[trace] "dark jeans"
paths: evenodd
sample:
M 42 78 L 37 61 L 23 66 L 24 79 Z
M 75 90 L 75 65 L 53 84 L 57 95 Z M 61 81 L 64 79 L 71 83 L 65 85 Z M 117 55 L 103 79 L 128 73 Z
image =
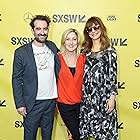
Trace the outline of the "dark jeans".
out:
M 64 121 L 64 122 L 66 126 L 69 130 L 72 135 L 73 140 L 80 140 L 79 131 L 79 114 L 80 106 L 79 102 L 78 104 L 71 105 L 60 103 L 56 104 L 58 105 L 58 108 L 63 121 Z
M 41 129 L 42 140 L 51 140 L 53 125 L 54 117 L 54 113 L 56 104 L 56 100 L 54 99 L 50 99 L 46 100 L 37 100 L 35 103 L 35 104 L 32 109 L 31 112 L 28 113 L 24 119 L 24 140 L 36 140 L 36 138 L 38 127 L 42 128 Z

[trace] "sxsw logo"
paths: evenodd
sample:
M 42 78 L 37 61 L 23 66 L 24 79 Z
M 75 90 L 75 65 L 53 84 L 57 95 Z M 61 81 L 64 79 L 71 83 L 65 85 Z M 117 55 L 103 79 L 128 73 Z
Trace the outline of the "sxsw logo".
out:
M 85 15 L 75 14 L 53 14 L 52 19 L 53 23 L 85 23 L 86 21 L 86 16 Z M 24 14 L 23 17 L 24 21 L 28 23 L 31 21 L 34 16 L 32 13 L 28 12 Z
M 119 46 L 123 47 L 127 46 L 127 43 L 128 39 L 126 38 L 112 38 L 110 39 L 111 45 L 112 46 Z
M 55 23 L 82 23 L 86 22 L 86 16 L 85 15 L 73 14 L 61 14 L 63 15 L 59 14 L 54 14 L 52 17 L 53 20 L 51 20 Z
M 135 109 L 136 111 L 136 109 L 140 109 L 140 101 L 134 101 L 132 106 L 134 110 Z
M 134 66 L 136 67 L 140 67 L 140 60 L 138 59 L 137 58 L 134 62 Z
M 140 13 L 137 18 L 139 19 L 137 19 L 139 23 L 140 21 Z
M 33 39 L 34 38 L 24 37 L 13 36 L 12 38 L 11 36 L 11 44 L 14 45 L 20 45 L 20 46 L 28 43 L 32 41 Z
M 23 126 L 23 122 L 19 120 L 16 120 L 14 124 L 15 128 L 22 128 Z

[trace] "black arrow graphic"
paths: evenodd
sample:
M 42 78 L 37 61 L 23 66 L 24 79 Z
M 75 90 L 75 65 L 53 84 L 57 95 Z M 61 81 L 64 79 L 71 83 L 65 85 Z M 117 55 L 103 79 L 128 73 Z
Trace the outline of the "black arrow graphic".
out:
M 2 21 L 1 17 L 0 19 L 0 21 Z M 1 16 L 1 13 L 0 15 Z
M 123 122 L 117 125 L 118 130 L 119 129 L 123 129 L 124 127 L 123 126 Z
M 4 65 L 5 64 L 1 63 L 3 60 L 2 58 L 0 61 L 0 65 Z
M 125 85 L 124 87 L 125 83 L 126 82 L 120 83 L 122 82 L 118 82 L 118 89 L 125 89 Z
M 3 103 L 7 102 L 5 100 L 1 101 L 0 99 L 0 107 L 6 107 L 6 104 Z

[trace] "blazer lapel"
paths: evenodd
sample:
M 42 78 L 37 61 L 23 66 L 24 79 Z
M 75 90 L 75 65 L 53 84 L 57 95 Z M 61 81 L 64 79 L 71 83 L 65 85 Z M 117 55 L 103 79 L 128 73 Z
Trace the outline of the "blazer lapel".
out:
M 28 48 L 27 46 L 26 50 L 28 54 L 29 60 L 30 58 L 30 63 L 35 72 L 37 73 L 37 69 L 34 56 L 32 47 L 32 43 L 31 41 L 28 45 Z
M 53 47 L 49 41 L 46 41 L 46 45 L 55 55 L 57 53 L 55 48 Z

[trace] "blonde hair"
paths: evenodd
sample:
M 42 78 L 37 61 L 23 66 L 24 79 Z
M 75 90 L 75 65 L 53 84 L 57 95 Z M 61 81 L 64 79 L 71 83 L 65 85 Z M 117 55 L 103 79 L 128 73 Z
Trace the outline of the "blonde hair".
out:
M 81 49 L 80 42 L 81 44 L 80 35 L 79 33 L 76 29 L 70 28 L 66 30 L 65 30 L 62 35 L 61 42 L 60 51 L 63 52 L 65 51 L 65 49 L 64 45 L 68 34 L 72 32 L 74 32 L 75 33 L 77 37 L 78 42 L 77 46 L 78 44 L 77 50 L 78 51 L 76 51 L 79 56 Z

